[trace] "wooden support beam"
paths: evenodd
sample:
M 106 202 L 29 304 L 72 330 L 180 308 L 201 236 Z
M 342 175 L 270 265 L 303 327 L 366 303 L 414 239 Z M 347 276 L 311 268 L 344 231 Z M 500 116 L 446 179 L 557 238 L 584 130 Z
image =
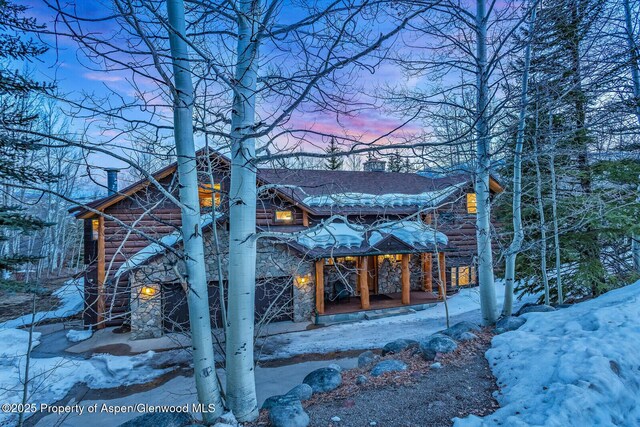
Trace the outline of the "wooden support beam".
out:
M 439 282 L 440 280 L 439 292 L 441 298 L 446 292 L 446 261 L 445 254 L 442 252 L 438 253 L 439 261 Z
M 410 305 L 410 271 L 409 266 L 410 254 L 403 254 L 401 261 L 401 270 L 402 292 L 402 304 L 406 305 Z
M 423 290 L 427 292 L 433 292 L 432 259 L 432 253 L 423 253 L 422 256 L 423 285 Z
M 358 281 L 360 293 L 361 303 L 361 308 L 366 310 L 370 308 L 369 290 L 368 281 L 368 262 L 367 257 L 360 257 L 360 262 L 358 270 Z
M 320 259 L 315 262 L 315 275 L 316 297 L 316 310 L 318 314 L 324 314 L 324 259 Z
M 104 217 L 100 216 L 98 219 L 98 229 L 97 252 L 97 302 L 96 307 L 97 315 L 96 320 L 97 322 L 96 329 L 101 329 L 105 327 L 104 320 L 106 309 L 106 298 L 104 286 L 105 280 L 105 234 Z
M 303 214 L 302 218 L 303 222 L 303 226 L 308 227 L 309 227 L 309 220 L 307 211 L 303 210 L 302 213 Z

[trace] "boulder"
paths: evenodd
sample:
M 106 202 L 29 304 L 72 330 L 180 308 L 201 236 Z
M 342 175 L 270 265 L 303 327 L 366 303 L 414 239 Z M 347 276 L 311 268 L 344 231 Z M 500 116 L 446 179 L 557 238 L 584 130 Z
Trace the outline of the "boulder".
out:
M 460 340 L 460 336 L 465 333 L 468 333 L 472 331 L 478 331 L 482 328 L 480 326 L 474 323 L 466 321 L 462 321 L 441 332 L 441 333 L 450 337 L 456 340 Z
M 303 383 L 308 384 L 312 389 L 314 393 L 332 391 L 341 385 L 342 381 L 341 373 L 334 369 L 326 367 L 327 368 L 321 368 L 311 372 L 304 378 Z
M 389 354 L 395 354 L 407 349 L 413 346 L 416 347 L 418 346 L 418 342 L 414 340 L 402 339 L 398 339 L 388 343 L 383 347 L 382 352 L 382 356 Z
M 377 358 L 377 356 L 371 351 L 365 351 L 358 356 L 358 367 L 360 368 L 368 366 L 372 364 Z
M 478 336 L 470 332 L 464 332 L 460 334 L 457 339 L 459 342 L 470 341 L 478 338 Z
M 288 394 L 286 395 L 278 395 L 272 396 L 266 399 L 262 405 L 262 409 L 266 409 L 269 410 L 275 406 L 288 405 L 301 400 L 297 396 Z
M 269 412 L 269 420 L 272 427 L 308 427 L 310 420 L 309 415 L 304 410 L 300 402 L 301 401 L 293 401 L 289 404 L 283 405 L 278 405 L 271 408 Z
M 386 360 L 379 362 L 375 365 L 371 371 L 372 376 L 376 377 L 388 372 L 404 371 L 407 369 L 407 365 L 403 362 L 398 360 L 390 359 L 391 360 Z
M 193 424 L 194 420 L 188 413 L 176 412 L 171 413 L 167 412 L 156 412 L 152 413 L 146 413 L 124 423 L 119 425 L 122 427 L 155 427 L 159 426 L 166 427 L 182 427 L 188 425 Z
M 522 326 L 526 321 L 526 319 L 520 317 L 508 316 L 510 317 L 505 317 L 501 319 L 496 323 L 496 327 L 494 331 L 499 334 L 509 331 L 515 330 Z
M 547 305 L 541 304 L 539 305 L 525 305 L 519 309 L 516 315 L 519 316 L 526 313 L 535 312 L 548 312 L 555 311 L 554 307 Z
M 457 348 L 457 343 L 453 339 L 446 335 L 434 334 L 429 337 L 425 340 L 420 343 L 421 352 L 424 352 L 424 350 L 431 350 L 437 353 L 449 353 L 453 351 Z
M 339 365 L 335 363 L 331 363 L 333 364 L 330 364 L 326 367 L 331 368 L 337 370 L 338 372 L 342 372 L 343 368 Z
M 296 397 L 298 400 L 303 401 L 307 400 L 311 398 L 313 393 L 313 389 L 307 384 L 302 383 L 296 386 L 289 391 L 286 396 Z
M 430 348 L 425 348 L 427 347 L 420 346 L 420 354 L 423 360 L 427 361 L 431 361 L 435 360 L 436 356 L 436 351 Z

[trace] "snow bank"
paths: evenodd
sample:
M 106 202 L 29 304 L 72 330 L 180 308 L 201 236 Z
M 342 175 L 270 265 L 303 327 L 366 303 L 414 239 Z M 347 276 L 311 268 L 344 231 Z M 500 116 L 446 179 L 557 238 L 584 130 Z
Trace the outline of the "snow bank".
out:
M 51 404 L 63 398 L 76 383 L 84 383 L 91 388 L 100 389 L 147 382 L 168 371 L 150 368 L 148 361 L 155 353 L 149 352 L 144 354 L 133 356 L 116 356 L 100 354 L 88 359 L 72 359 L 64 357 L 31 358 L 28 402 L 39 404 L 46 403 Z M 29 333 L 25 330 L 9 329 L 0 329 L 0 367 L 0 403 L 20 403 L 22 394 Z M 17 414 L 0 412 L 0 425 L 12 425 L 17 418 Z M 40 333 L 33 333 L 33 348 L 39 343 Z
M 365 228 L 354 224 L 342 222 L 341 220 L 335 220 L 318 228 L 300 235 L 296 238 L 296 242 L 310 249 L 318 247 L 322 248 L 333 247 L 359 247 L 363 243 Z
M 74 343 L 80 342 L 88 339 L 92 337 L 93 331 L 90 329 L 86 330 L 69 330 L 66 335 L 67 340 Z
M 66 282 L 60 288 L 53 292 L 53 295 L 59 298 L 61 302 L 61 306 L 51 311 L 41 312 L 37 312 L 34 316 L 30 313 L 14 319 L 5 322 L 0 324 L 0 328 L 13 328 L 29 326 L 32 323 L 37 323 L 45 320 L 70 317 L 82 311 L 84 304 L 83 293 L 84 295 L 84 278 L 78 278 Z
M 502 390 L 497 397 L 501 407 L 497 412 L 484 418 L 472 417 L 454 420 L 457 427 L 478 426 L 623 426 L 640 425 L 640 302 L 640 281 L 624 288 L 612 291 L 596 299 L 554 312 L 525 314 L 527 321 L 519 330 L 496 336 L 486 356 Z
M 380 232 L 394 235 L 397 238 L 413 246 L 418 245 L 426 246 L 435 244 L 436 240 L 440 244 L 446 245 L 449 239 L 442 233 L 435 230 L 431 227 L 419 221 L 405 220 L 403 221 L 396 221 L 385 223 L 375 227 L 377 231 L 372 232 L 368 242 L 372 245 L 374 245 L 384 238 Z
M 437 206 L 462 187 L 468 183 L 464 183 L 453 185 L 442 189 L 418 194 L 406 194 L 394 193 L 379 195 L 351 192 L 306 197 L 302 202 L 309 206 L 365 206 L 388 207 L 401 207 L 412 206 L 433 207 Z

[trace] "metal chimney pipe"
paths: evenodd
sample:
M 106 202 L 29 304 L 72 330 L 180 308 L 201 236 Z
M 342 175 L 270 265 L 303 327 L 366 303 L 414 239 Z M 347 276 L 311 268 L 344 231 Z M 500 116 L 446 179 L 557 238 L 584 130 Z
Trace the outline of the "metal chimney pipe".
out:
M 107 185 L 108 195 L 110 196 L 118 192 L 118 172 L 121 170 L 117 168 L 106 168 L 104 169 L 107 173 Z

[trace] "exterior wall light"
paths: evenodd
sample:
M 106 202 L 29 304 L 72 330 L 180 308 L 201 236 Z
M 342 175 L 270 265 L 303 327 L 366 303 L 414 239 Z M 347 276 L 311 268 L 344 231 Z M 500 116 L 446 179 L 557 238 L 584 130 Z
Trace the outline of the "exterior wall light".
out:
M 141 294 L 145 297 L 152 297 L 157 293 L 157 289 L 155 287 L 147 286 L 143 286 L 141 289 Z
M 299 275 L 295 277 L 295 279 L 294 283 L 296 287 L 300 289 L 305 287 L 310 283 L 311 279 L 310 274 L 306 274 L 308 275 L 303 275 L 301 276 Z

